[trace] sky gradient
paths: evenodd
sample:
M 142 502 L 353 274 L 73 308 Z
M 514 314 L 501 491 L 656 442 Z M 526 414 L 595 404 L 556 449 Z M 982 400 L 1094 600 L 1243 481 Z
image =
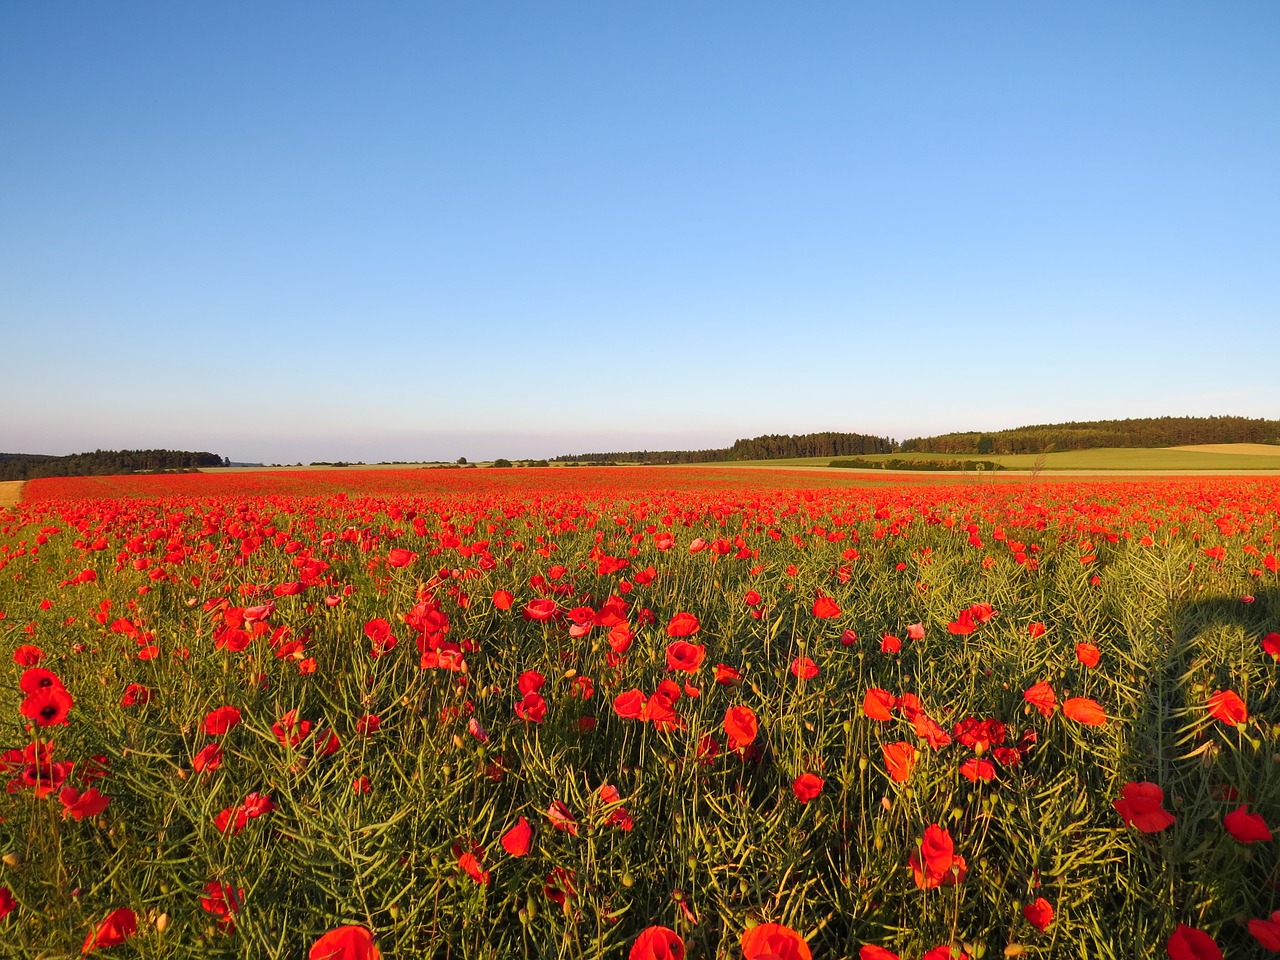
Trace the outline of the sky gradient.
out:
M 0 13 L 0 334 L 7 359 L 0 451 L 60 454 L 99 448 L 200 448 L 245 461 L 474 459 L 729 445 L 736 437 L 841 429 L 896 438 L 1082 419 L 1177 415 L 1280 416 L 1280 6 L 1274 2 L 978 3 L 542 3 L 3 4 Z

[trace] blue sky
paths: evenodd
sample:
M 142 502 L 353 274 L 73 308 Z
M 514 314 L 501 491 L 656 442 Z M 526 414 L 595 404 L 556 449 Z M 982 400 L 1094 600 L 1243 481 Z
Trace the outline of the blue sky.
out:
M 976 3 L 540 3 L 4 4 L 0 10 L 0 335 L 7 359 L 0 451 L 60 453 L 122 446 L 209 449 L 237 460 L 448 459 L 718 445 L 761 433 L 845 430 L 897 437 L 1093 418 L 1229 414 L 1280 417 L 1280 7 L 1273 2 Z

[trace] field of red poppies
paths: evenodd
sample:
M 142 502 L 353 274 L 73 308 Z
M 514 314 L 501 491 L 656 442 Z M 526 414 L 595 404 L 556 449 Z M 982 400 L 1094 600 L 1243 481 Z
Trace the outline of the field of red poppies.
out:
M 18 508 L 0 512 L 0 774 L 0 956 L 415 958 L 666 958 L 944 960 L 966 957 L 1237 958 L 1280 953 L 1280 821 L 1279 481 L 1259 478 L 1055 483 L 805 486 L 828 479 L 759 471 L 583 469 L 254 474 L 31 481 Z

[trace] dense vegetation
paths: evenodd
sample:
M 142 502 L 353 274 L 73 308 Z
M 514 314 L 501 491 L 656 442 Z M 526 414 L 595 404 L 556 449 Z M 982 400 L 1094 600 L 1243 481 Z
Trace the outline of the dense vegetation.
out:
M 895 440 L 855 433 L 821 432 L 801 435 L 766 435 L 748 439 L 737 439 L 731 447 L 688 451 L 638 451 L 564 455 L 554 458 L 558 462 L 592 462 L 666 464 L 740 461 L 810 457 L 833 457 L 893 453 L 899 448 Z
M 995 461 L 962 459 L 939 459 L 909 460 L 898 458 L 890 458 L 882 460 L 869 460 L 861 458 L 833 459 L 828 466 L 840 468 L 877 469 L 892 471 L 911 470 L 934 471 L 995 471 L 1005 469 L 1003 465 Z
M 1280 479 L 798 487 L 792 471 L 581 469 L 174 474 L 37 480 L 0 526 L 0 957 L 385 960 L 997 960 L 1220 960 L 1262 956 L 1280 942 L 1280 557 Z M 113 499 L 85 493 L 113 487 L 132 494 Z
M 44 477 L 110 475 L 143 472 L 163 472 L 196 470 L 201 467 L 216 467 L 230 464 L 226 459 L 213 453 L 157 449 L 147 450 L 98 450 L 64 456 L 0 453 L 0 480 L 25 480 Z
M 1170 417 L 1111 420 L 1028 426 L 988 433 L 974 432 L 951 433 L 932 437 L 906 439 L 901 445 L 901 452 L 964 454 L 1020 454 L 1108 447 L 1165 447 L 1200 444 L 1235 443 L 1280 443 L 1280 421 L 1230 416 L 1211 417 Z

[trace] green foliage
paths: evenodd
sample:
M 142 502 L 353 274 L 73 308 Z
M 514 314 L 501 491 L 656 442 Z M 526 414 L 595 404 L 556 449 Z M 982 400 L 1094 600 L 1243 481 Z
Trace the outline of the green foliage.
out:
M 166 450 L 129 450 L 111 451 L 97 450 L 92 452 L 61 456 L 0 453 L 0 481 L 32 479 L 46 477 L 111 475 L 141 472 L 170 472 L 193 471 L 203 467 L 220 467 L 229 462 L 214 453 Z

